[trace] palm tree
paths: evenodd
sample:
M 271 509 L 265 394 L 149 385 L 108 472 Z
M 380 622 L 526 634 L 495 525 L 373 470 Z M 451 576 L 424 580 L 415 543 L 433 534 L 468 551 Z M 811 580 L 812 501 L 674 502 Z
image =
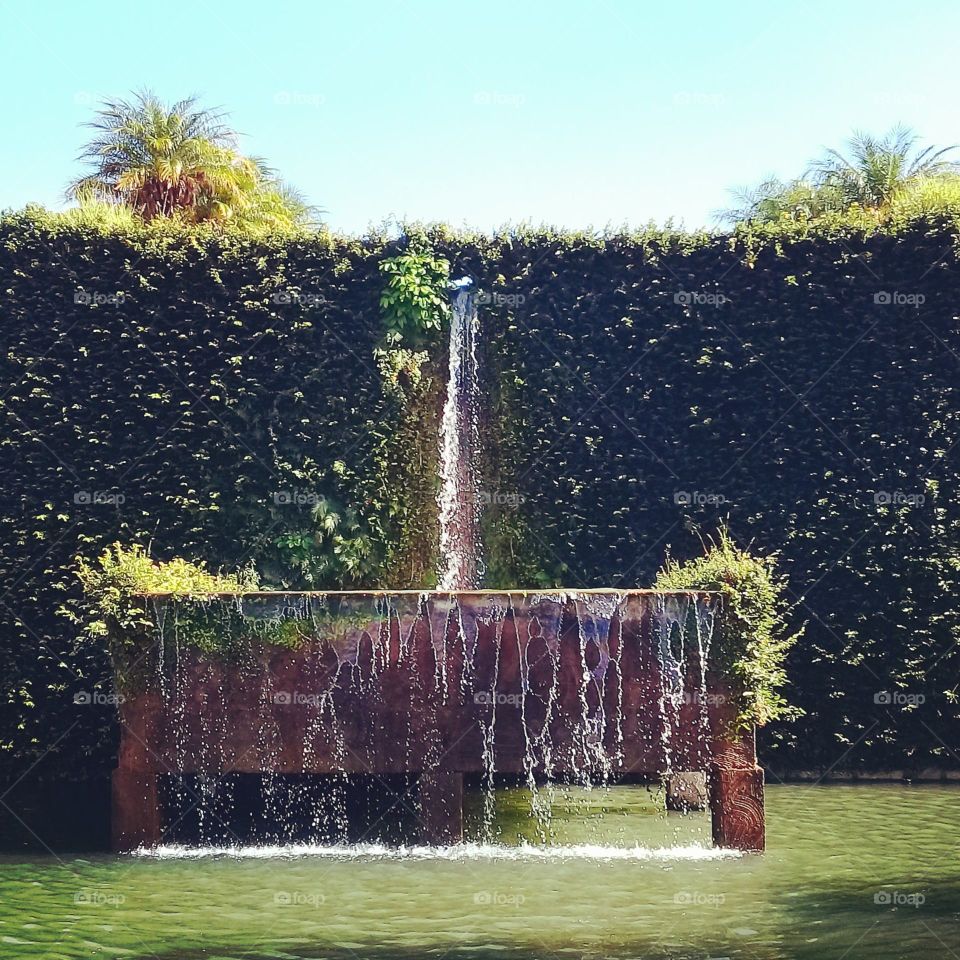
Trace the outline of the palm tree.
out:
M 233 223 L 248 230 L 284 230 L 296 227 L 317 227 L 320 210 L 308 203 L 298 191 L 276 178 L 269 171 L 256 190 L 244 196 L 241 203 L 229 212 Z
M 882 217 L 887 214 L 892 202 L 934 181 L 956 180 L 960 174 L 960 167 L 945 157 L 957 147 L 916 149 L 917 137 L 907 128 L 898 126 L 883 137 L 877 138 L 856 130 L 848 142 L 848 156 L 835 149 L 827 150 L 821 159 L 811 164 L 802 178 L 787 182 L 771 178 L 754 188 L 733 191 L 738 205 L 719 214 L 721 220 L 731 223 L 753 220 L 770 221 L 785 218 L 810 219 L 831 212 L 842 212 L 856 206 Z
M 908 127 L 896 126 L 884 137 L 878 138 L 856 130 L 848 141 L 849 157 L 834 149 L 827 150 L 823 158 L 811 165 L 808 175 L 816 187 L 834 189 L 845 206 L 859 205 L 864 208 L 881 209 L 889 205 L 896 195 L 920 181 L 957 173 L 957 164 L 944 159 L 956 146 L 937 149 L 932 146 L 916 151 L 917 137 Z
M 718 212 L 716 216 L 721 222 L 732 223 L 747 221 L 774 221 L 785 217 L 811 219 L 838 207 L 837 193 L 831 188 L 818 188 L 802 179 L 785 182 L 775 178 L 769 178 L 754 187 L 736 189 L 731 192 L 736 202 L 735 206 Z
M 195 97 L 168 105 L 148 91 L 136 94 L 132 100 L 106 100 L 89 126 L 97 132 L 79 157 L 92 165 L 93 171 L 71 184 L 67 194 L 73 198 L 123 204 L 147 220 L 176 215 L 190 222 L 225 222 L 237 217 L 256 222 L 258 210 L 277 225 L 293 226 L 309 218 L 309 208 L 301 201 L 295 202 L 261 160 L 243 156 L 236 149 L 236 134 L 222 122 L 223 114 L 198 107 Z

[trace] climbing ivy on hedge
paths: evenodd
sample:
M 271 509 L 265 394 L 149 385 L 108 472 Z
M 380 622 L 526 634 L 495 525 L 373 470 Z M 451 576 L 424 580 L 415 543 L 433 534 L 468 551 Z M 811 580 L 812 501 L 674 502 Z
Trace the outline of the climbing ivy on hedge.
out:
M 630 586 L 651 584 L 669 545 L 680 561 L 700 553 L 699 531 L 709 534 L 725 517 L 736 540 L 778 555 L 805 638 L 788 655 L 789 699 L 806 712 L 801 722 L 768 728 L 764 744 L 773 767 L 956 765 L 958 670 L 958 367 L 956 226 L 950 221 L 915 220 L 874 228 L 843 220 L 742 229 L 731 237 L 649 231 L 600 237 L 539 231 L 483 236 L 412 228 L 398 240 L 321 235 L 255 239 L 162 229 L 108 228 L 30 211 L 0 220 L 0 485 L 1 669 L 6 699 L 0 730 L 6 772 L 24 769 L 47 750 L 73 772 L 107 768 L 112 750 L 110 708 L 74 707 L 73 693 L 109 683 L 104 654 L 77 642 L 75 626 L 57 612 L 80 602 L 73 557 L 94 556 L 113 541 L 146 544 L 157 559 L 204 559 L 211 569 L 237 570 L 254 557 L 266 585 L 298 587 L 311 570 L 319 586 L 430 586 L 435 568 L 436 425 L 442 398 L 442 330 L 401 354 L 385 342 L 383 263 L 416 248 L 476 279 L 481 289 L 485 524 L 490 585 Z M 345 518 L 350 564 L 330 564 L 329 513 Z

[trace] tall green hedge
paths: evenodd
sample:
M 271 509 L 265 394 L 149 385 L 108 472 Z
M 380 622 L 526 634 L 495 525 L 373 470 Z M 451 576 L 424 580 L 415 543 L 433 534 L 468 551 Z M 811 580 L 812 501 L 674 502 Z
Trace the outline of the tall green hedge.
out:
M 737 541 L 779 555 L 789 579 L 796 623 L 808 622 L 804 637 L 790 655 L 788 699 L 806 711 L 800 722 L 767 731 L 761 742 L 774 769 L 960 767 L 960 588 L 960 330 L 960 274 L 954 223 L 915 222 L 868 234 L 839 224 L 811 231 L 800 228 L 715 238 L 541 237 L 504 245 L 497 264 L 501 308 L 487 324 L 495 387 L 507 419 L 492 481 L 508 518 L 489 521 L 517 542 L 496 556 L 515 556 L 524 575 L 587 585 L 650 584 L 668 546 L 681 558 L 701 552 L 699 530 L 710 535 L 726 517 Z
M 29 212 L 0 221 L 0 554 L 0 668 L 5 700 L 0 732 L 0 763 L 15 772 L 42 755 L 46 769 L 95 770 L 109 764 L 115 736 L 113 709 L 100 698 L 111 690 L 104 652 L 78 641 L 79 630 L 69 618 L 79 598 L 75 556 L 94 556 L 113 541 L 149 544 L 157 557 L 205 558 L 212 568 L 238 569 L 256 558 L 273 585 L 323 586 L 299 582 L 276 543 L 311 526 L 311 512 L 321 501 L 355 513 L 380 565 L 355 578 L 366 586 L 383 577 L 416 584 L 433 573 L 433 552 L 420 544 L 433 538 L 435 485 L 432 461 L 437 427 L 431 384 L 390 386 L 374 357 L 382 338 L 379 263 L 388 251 L 382 239 L 338 240 L 322 235 L 273 242 L 148 229 L 133 235 L 62 223 L 58 218 Z
M 486 237 L 436 230 L 416 236 L 482 285 L 487 566 L 490 585 L 648 586 L 668 551 L 689 558 L 724 517 L 738 541 L 779 553 L 805 637 L 791 654 L 789 699 L 807 712 L 801 720 L 766 734 L 767 757 L 774 767 L 958 765 L 958 669 L 958 406 L 960 281 L 953 224 L 921 221 L 869 232 L 839 223 L 718 237 L 656 232 L 598 237 L 541 231 Z M 2 774 L 12 775 L 45 755 L 44 770 L 106 770 L 114 747 L 111 706 L 73 703 L 75 693 L 110 689 L 104 656 L 78 639 L 68 615 L 79 597 L 72 559 L 116 541 L 147 543 L 159 559 L 182 556 L 233 569 L 257 557 L 267 578 L 298 587 L 277 551 L 277 539 L 304 526 L 318 497 L 350 507 L 374 547 L 374 562 L 355 579 L 365 586 L 429 585 L 434 568 L 437 413 L 443 376 L 443 336 L 432 343 L 425 379 L 391 381 L 374 356 L 383 339 L 380 263 L 409 241 L 327 236 L 261 240 L 156 230 L 120 233 L 29 212 L 0 220 L 0 363 L 3 369 L 0 474 L 0 673 L 6 693 L 0 735 Z

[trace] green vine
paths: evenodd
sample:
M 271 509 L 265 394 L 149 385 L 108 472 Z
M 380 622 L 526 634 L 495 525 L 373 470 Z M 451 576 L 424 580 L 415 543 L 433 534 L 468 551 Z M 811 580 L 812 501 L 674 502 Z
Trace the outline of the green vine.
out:
M 396 405 L 397 422 L 391 432 L 382 434 L 374 457 L 383 495 L 374 495 L 374 505 L 394 533 L 383 561 L 381 582 L 385 585 L 431 587 L 435 582 L 438 535 L 436 503 L 437 445 L 441 404 L 441 378 L 436 375 L 441 351 L 438 336 L 449 314 L 448 292 L 449 262 L 418 242 L 417 246 L 380 263 L 379 271 L 388 278 L 379 300 L 384 333 L 383 344 L 376 348 L 375 356 L 385 391 Z M 389 490 L 402 491 L 402 495 L 387 496 Z

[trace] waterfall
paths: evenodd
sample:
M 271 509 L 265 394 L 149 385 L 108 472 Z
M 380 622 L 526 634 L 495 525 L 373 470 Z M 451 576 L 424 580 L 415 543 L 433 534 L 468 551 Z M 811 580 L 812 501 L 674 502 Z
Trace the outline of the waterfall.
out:
M 159 637 L 155 702 L 163 717 L 145 726 L 161 739 L 148 750 L 175 776 L 179 817 L 195 812 L 201 841 L 217 841 L 221 811 L 231 807 L 229 786 L 217 796 L 217 782 L 227 773 L 256 773 L 263 777 L 264 837 L 269 842 L 293 842 L 299 822 L 308 825 L 310 841 L 346 843 L 351 775 L 385 775 L 481 774 L 484 787 L 483 829 L 488 842 L 494 838 L 496 776 L 519 776 L 528 788 L 541 840 L 549 840 L 553 783 L 608 784 L 623 772 L 650 774 L 703 768 L 708 730 L 706 670 L 715 609 L 698 597 L 625 591 L 479 592 L 483 572 L 480 541 L 478 323 L 474 283 L 466 277 L 452 284 L 448 380 L 439 441 L 440 592 L 252 593 L 230 599 L 154 602 Z M 180 642 L 180 614 L 197 637 L 230 628 L 238 642 L 227 657 Z M 313 790 L 302 777 L 313 773 L 328 777 L 325 790 Z M 429 813 L 421 796 L 415 803 L 421 820 Z M 697 700 L 695 712 L 685 708 L 684 696 Z
M 447 394 L 442 418 L 440 440 L 440 490 L 438 496 L 440 527 L 440 567 L 437 586 L 442 590 L 473 589 L 479 586 L 482 571 L 478 528 L 479 512 L 478 467 L 478 384 L 476 348 L 478 323 L 473 282 L 466 277 L 451 284 L 453 295 L 451 318 Z
M 347 842 L 357 786 L 350 777 L 372 775 L 381 788 L 387 776 L 450 771 L 478 775 L 483 785 L 482 833 L 487 843 L 496 840 L 496 780 L 504 775 L 526 785 L 538 836 L 549 842 L 554 784 L 607 785 L 624 773 L 658 774 L 705 769 L 709 726 L 706 672 L 716 607 L 697 596 L 585 590 L 530 593 L 521 591 L 436 593 L 250 594 L 235 598 L 175 599 L 154 603 L 159 642 L 154 682 L 140 709 L 147 751 L 165 774 L 174 773 L 171 824 L 189 817 L 202 844 L 236 839 L 232 826 L 233 790 L 248 789 L 235 774 L 259 774 L 263 815 L 249 822 L 262 842 Z M 243 642 L 224 654 L 206 651 L 186 639 L 229 628 Z M 293 647 L 276 644 L 282 624 L 295 624 L 302 641 Z M 412 802 L 423 817 L 422 799 Z

